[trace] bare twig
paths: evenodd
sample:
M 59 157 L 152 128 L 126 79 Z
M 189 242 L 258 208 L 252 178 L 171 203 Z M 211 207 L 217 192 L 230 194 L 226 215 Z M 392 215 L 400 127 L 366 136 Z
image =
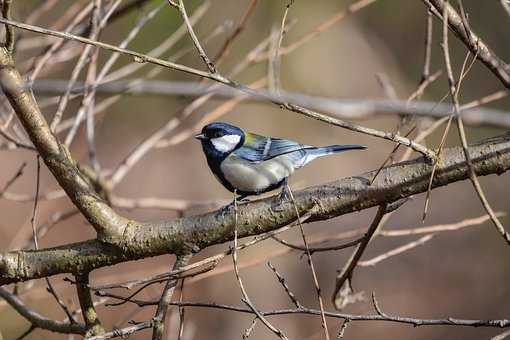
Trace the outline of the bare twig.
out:
M 89 284 L 89 277 L 88 273 L 87 273 L 76 276 L 76 285 L 77 293 L 79 300 L 83 317 L 87 330 L 86 336 L 91 336 L 100 335 L 106 333 L 100 321 L 93 302 L 90 291 Z
M 328 317 L 340 319 L 348 319 L 352 321 L 382 321 L 412 325 L 416 327 L 421 326 L 452 326 L 475 327 L 505 328 L 510 327 L 510 319 L 479 320 L 461 319 L 450 317 L 442 319 L 425 319 L 388 315 L 382 312 L 378 305 L 378 310 L 382 313 L 363 315 L 342 313 L 326 311 L 325 314 Z M 235 306 L 223 304 L 185 301 L 182 302 L 174 301 L 170 305 L 178 306 L 182 306 L 199 308 L 218 309 L 224 311 L 230 311 L 248 314 L 254 314 L 250 308 L 239 306 Z M 320 316 L 321 312 L 317 309 L 303 308 L 299 309 L 283 309 L 267 311 L 260 311 L 262 315 L 266 316 L 287 315 L 311 315 Z M 157 304 L 157 301 L 151 301 L 147 304 Z
M 432 234 L 424 236 L 417 240 L 391 250 L 387 252 L 368 260 L 358 262 L 358 266 L 365 267 L 370 266 L 374 266 L 380 262 L 389 258 L 395 256 L 424 244 L 432 239 L 436 235 Z
M 26 165 L 26 162 L 23 162 L 16 172 L 6 183 L 0 191 L 0 197 L 3 197 L 4 193 L 10 188 L 10 186 L 14 184 L 23 174 L 24 169 Z
M 50 125 L 51 131 L 55 132 L 61 120 L 70 98 L 71 91 L 81 71 L 86 64 L 89 57 L 93 51 L 93 45 L 87 45 L 83 50 L 71 74 L 66 92 L 61 98 L 56 111 Z M 106 15 L 99 20 L 99 16 L 101 15 L 101 0 L 95 0 L 92 12 L 92 29 L 88 39 L 92 40 L 97 39 L 101 30 L 106 24 L 110 15 L 113 13 L 114 7 L 112 5 L 110 9 L 106 14 Z
M 469 59 L 470 53 L 467 53 L 462 66 L 457 87 L 454 94 L 458 96 L 460 90 L 460 86 L 463 80 L 470 70 L 476 60 L 476 55 L 472 60 L 471 64 L 466 69 L 467 63 Z M 422 218 L 422 222 L 425 221 L 426 215 L 427 217 L 428 207 L 430 202 L 432 183 L 438 166 L 436 162 L 433 167 L 430 178 L 427 192 L 423 211 Z M 439 145 L 437 149 L 436 154 L 440 161 L 442 151 L 448 135 L 454 115 L 454 112 L 452 112 L 449 117 L 444 131 L 441 138 Z M 443 49 L 447 42 L 447 32 L 448 34 L 447 25 L 447 20 L 443 24 Z M 460 106 L 458 109 L 460 110 Z
M 128 337 L 132 334 L 139 331 L 144 329 L 153 328 L 155 324 L 153 320 L 142 321 L 131 326 L 120 329 L 116 329 L 110 332 L 100 335 L 89 337 L 85 340 L 103 340 L 115 338 L 119 337 L 124 338 Z
M 446 12 L 449 27 L 454 31 L 457 36 L 484 65 L 500 80 L 505 87 L 510 88 L 510 65 L 493 52 L 489 46 L 472 30 L 467 31 L 461 17 L 453 7 L 444 0 L 422 0 L 427 6 L 433 10 L 434 15 L 435 15 L 442 20 L 442 14 Z
M 36 221 L 38 205 L 38 201 L 40 186 L 40 159 L 38 154 L 36 157 L 37 168 L 36 171 L 36 186 L 35 197 L 32 214 L 31 220 L 30 220 L 32 228 L 32 233 L 34 246 L 37 251 L 39 249 L 37 228 L 36 225 L 37 225 Z M 71 313 L 65 304 L 58 295 L 53 287 L 49 278 L 45 276 L 45 280 L 47 285 L 47 290 L 54 298 L 57 303 L 67 316 L 69 320 L 73 325 L 76 321 Z
M 495 336 L 490 339 L 491 340 L 502 340 L 507 338 L 510 337 L 510 330 L 508 330 Z M 510 9 L 509 11 L 509 16 L 510 14 Z M 501 0 L 504 1 L 506 0 Z
M 387 204 L 382 204 L 384 205 L 380 205 L 374 218 L 369 228 L 366 233 L 363 241 L 358 246 L 337 276 L 335 286 L 334 292 L 332 296 L 332 301 L 335 307 L 338 307 L 337 295 L 340 290 L 348 280 L 350 284 L 352 277 L 353 272 L 371 239 L 372 236 L 378 228 L 382 219 L 386 213 Z
M 22 340 L 26 338 L 29 335 L 35 330 L 38 328 L 33 325 L 32 323 L 29 328 L 19 336 L 15 339 L 18 340 Z
M 89 129 L 89 125 L 93 126 L 90 122 L 93 118 L 95 95 L 97 91 L 97 87 L 104 79 L 109 71 L 121 55 L 118 53 L 113 53 L 103 66 L 98 76 L 93 81 L 88 77 L 88 82 L 86 85 L 90 86 L 89 89 L 85 86 L 84 96 L 80 107 L 77 114 L 75 116 L 73 124 L 65 140 L 65 145 L 70 145 L 76 134 L 79 126 L 84 115 L 87 114 L 87 131 L 93 131 L 93 129 Z M 145 24 L 150 20 L 166 5 L 163 2 L 162 4 L 140 18 L 133 28 L 119 46 L 124 48 L 135 38 Z M 108 101 L 113 104 L 113 98 L 109 98 L 98 105 L 100 105 Z M 97 56 L 97 52 L 93 55 L 93 56 Z M 94 30 L 94 25 L 91 29 Z M 174 36 L 172 35 L 169 39 L 170 39 Z M 94 69 L 90 69 L 91 72 Z M 119 73 L 122 70 L 118 70 Z
M 201 249 L 232 239 L 231 229 L 233 224 L 233 214 L 228 214 L 218 220 L 218 212 L 186 217 L 181 219 L 156 223 L 138 224 L 132 221 L 131 228 L 125 232 L 129 235 L 123 238 L 124 246 L 131 249 L 120 258 L 116 247 L 106 246 L 102 241 L 90 240 L 49 249 L 28 252 L 16 251 L 0 254 L 0 284 L 12 283 L 61 273 L 74 272 L 84 266 L 90 270 L 119 263 L 156 255 L 172 253 L 187 244 L 195 244 Z M 373 173 L 364 174 L 295 193 L 295 199 L 301 214 L 308 212 L 308 221 L 323 220 L 399 200 L 404 196 L 410 196 L 426 191 L 431 168 L 422 157 L 383 169 L 381 175 L 390 179 L 370 186 L 366 183 Z M 273 198 L 265 198 L 239 207 L 239 233 L 242 237 L 259 235 L 274 231 L 295 220 L 295 212 L 292 205 L 284 205 L 276 220 L 270 209 L 273 205 Z M 478 176 L 493 174 L 502 174 L 510 168 L 510 135 L 504 135 L 473 145 L 470 149 Z M 464 155 L 459 148 L 447 148 L 443 150 L 446 161 L 439 165 L 434 187 L 439 187 L 468 178 Z M 26 267 L 20 268 L 16 264 L 19 257 L 23 257 Z M 41 262 L 37 260 L 43 255 L 49 261 Z M 197 240 L 196 232 L 204 236 Z M 78 258 L 77 254 L 86 255 Z M 349 192 L 349 195 L 339 194 Z
M 8 51 L 12 53 L 13 52 L 15 40 L 14 39 L 14 32 L 13 28 L 8 25 L 6 25 L 5 42 L 4 46 L 8 49 Z M 3 0 L 2 3 L 2 16 L 7 19 L 11 19 L 11 10 L 12 0 Z
M 443 49 L 451 96 L 455 109 L 455 113 L 459 135 L 469 172 L 469 177 L 478 196 L 484 208 L 491 217 L 491 219 L 497 231 L 501 235 L 508 245 L 510 245 L 510 234 L 506 231 L 494 212 L 485 195 L 474 170 L 470 153 L 468 149 L 467 139 L 461 114 L 460 113 L 460 106 L 458 96 L 460 84 L 456 84 L 453 75 L 448 44 L 448 36 L 446 28 L 448 23 L 448 2 L 445 3 L 443 17 L 445 24 L 444 42 Z
M 270 45 L 275 45 L 273 49 L 275 53 L 268 59 L 269 63 L 268 69 L 270 74 L 269 77 L 270 91 L 275 93 L 276 95 L 280 94 L 281 87 L 280 78 L 280 66 L 281 62 L 280 55 L 280 50 L 283 39 L 284 33 L 285 33 L 286 21 L 290 8 L 293 4 L 294 0 L 290 0 L 287 4 L 282 19 L 280 27 L 278 31 L 278 35 L 275 39 L 271 39 L 272 42 L 275 41 L 275 43 Z
M 343 10 L 334 15 L 330 18 L 319 24 L 315 27 L 309 32 L 292 43 L 286 46 L 282 47 L 280 54 L 285 55 L 290 53 L 296 49 L 302 46 L 306 43 L 310 41 L 318 35 L 327 30 L 336 24 L 350 15 L 357 12 L 362 9 L 376 2 L 378 0 L 360 0 L 355 2 L 348 6 L 346 10 Z
M 380 231 L 379 235 L 384 236 L 391 237 L 395 237 L 415 235 L 436 233 L 440 232 L 453 231 L 461 229 L 468 227 L 475 226 L 482 224 L 490 220 L 490 215 L 482 215 L 482 216 L 474 218 L 465 219 L 461 221 L 453 223 L 436 225 L 416 228 L 393 230 L 384 230 Z M 495 213 L 498 217 L 506 215 L 501 212 Z
M 252 322 L 248 328 L 245 331 L 242 336 L 242 338 L 243 340 L 248 339 L 251 334 L 253 331 L 257 323 L 258 319 L 259 318 L 254 318 L 252 321 Z
M 342 339 L 344 337 L 345 333 L 346 330 L 350 322 L 350 319 L 345 318 L 339 330 L 337 337 L 337 339 Z
M 238 243 L 238 213 L 237 194 L 238 193 L 234 192 L 234 220 L 234 238 L 233 242 L 232 255 L 234 270 L 235 275 L 240 289 L 243 297 L 243 301 L 249 308 L 266 327 L 272 332 L 276 335 L 283 340 L 288 340 L 287 336 L 280 330 L 271 324 L 258 310 L 251 301 L 247 293 L 243 282 L 241 277 L 239 273 L 237 251 Z
M 34 59 L 30 68 L 29 74 L 30 84 L 37 77 L 42 70 L 45 65 L 50 61 L 52 56 L 64 46 L 67 41 L 65 40 L 58 40 L 48 47 L 43 55 L 39 56 Z M 90 2 L 80 10 L 74 15 L 72 20 L 65 29 L 66 32 L 70 32 L 79 25 L 80 22 L 83 21 L 92 9 L 93 7 L 93 2 Z M 83 5 L 78 4 L 76 8 L 77 9 Z M 72 7 L 69 12 L 73 14 Z
M 245 29 L 247 21 L 253 12 L 256 6 L 257 0 L 251 0 L 246 10 L 243 14 L 237 26 L 232 33 L 226 40 L 222 47 L 219 50 L 215 56 L 214 59 L 217 65 L 225 56 L 227 56 L 229 52 L 229 48 L 232 43 L 241 33 Z
M 318 299 L 319 305 L 321 312 L 321 324 L 326 340 L 330 339 L 326 318 L 324 312 L 324 304 L 319 283 L 317 275 L 312 257 L 302 224 L 300 221 L 300 216 L 292 190 L 286 182 L 285 184 L 287 187 L 291 201 L 294 207 L 295 212 L 298 220 L 298 223 L 308 261 L 308 264 L 310 268 L 316 293 Z
M 153 329 L 152 340 L 158 340 L 162 339 L 164 331 L 164 326 L 166 314 L 170 302 L 172 298 L 173 293 L 177 283 L 177 279 L 171 278 L 167 281 L 159 302 L 153 321 L 154 322 Z M 177 257 L 173 266 L 173 270 L 177 270 L 184 266 L 188 263 L 192 256 L 192 254 L 184 254 Z
M 216 69 L 213 62 L 209 58 L 200 43 L 195 33 L 191 24 L 185 8 L 183 0 L 179 0 L 177 7 L 181 15 L 189 33 L 192 40 L 200 56 L 211 74 L 216 74 Z M 170 0 L 168 0 L 170 5 L 175 6 L 175 4 Z
M 352 241 L 340 244 L 340 245 L 329 246 L 319 247 L 308 247 L 310 254 L 317 252 L 335 251 L 344 249 L 355 246 L 361 242 L 365 238 L 361 237 Z M 286 241 L 275 236 L 271 237 L 278 242 L 290 248 L 306 252 L 306 247 L 290 243 Z
M 419 144 L 411 140 L 395 134 L 381 131 L 330 117 L 289 102 L 282 100 L 281 98 L 263 94 L 248 87 L 232 80 L 228 79 L 217 73 L 211 73 L 202 71 L 186 66 L 163 60 L 105 43 L 67 33 L 60 32 L 0 18 L 1 23 L 12 25 L 19 28 L 35 32 L 54 36 L 65 39 L 77 41 L 82 43 L 99 47 L 108 50 L 125 54 L 134 57 L 137 62 L 145 63 L 146 62 L 180 71 L 204 78 L 213 80 L 249 94 L 253 96 L 261 96 L 267 100 L 290 111 L 336 126 L 353 131 L 402 144 L 424 155 L 430 160 L 436 160 L 434 152 Z
M 84 324 L 64 322 L 49 319 L 30 309 L 17 297 L 6 289 L 0 286 L 0 296 L 4 299 L 21 315 L 32 323 L 35 327 L 48 330 L 55 332 L 67 334 L 85 334 L 86 330 Z
M 184 331 L 185 313 L 185 309 L 182 305 L 179 308 L 179 323 L 178 336 L 178 340 L 182 340 L 183 338 Z M 181 302 L 183 301 L 184 289 L 184 284 L 185 280 L 184 278 L 180 280 L 181 284 L 180 288 L 179 301 Z
M 424 83 L 430 74 L 430 68 L 432 53 L 433 26 L 432 12 L 429 10 L 427 13 L 426 29 L 425 38 L 424 60 L 423 69 L 420 82 L 420 85 Z
M 302 307 L 301 303 L 297 300 L 296 296 L 292 292 L 288 286 L 284 278 L 268 260 L 267 264 L 269 268 L 273 271 L 279 282 L 282 286 L 287 295 L 295 306 L 295 307 L 300 308 Z
M 280 96 L 286 100 L 314 110 L 327 112 L 333 116 L 345 119 L 360 120 L 387 115 L 401 114 L 437 118 L 449 116 L 454 110 L 452 105 L 428 101 L 413 101 L 433 82 L 437 80 L 441 72 L 434 73 L 406 100 L 352 99 L 344 99 L 309 95 L 281 90 Z M 218 86 L 213 89 L 208 85 L 193 81 L 177 81 L 145 80 L 136 79 L 103 83 L 95 88 L 98 93 L 114 94 L 125 93 L 135 96 L 157 95 L 166 96 L 185 96 L 194 97 L 213 93 L 215 97 L 228 98 L 236 98 L 240 96 L 239 92 L 226 86 Z M 506 112 L 488 108 L 476 109 L 478 107 L 509 96 L 510 90 L 500 90 L 460 106 L 465 123 L 474 126 L 486 126 L 510 128 L 510 115 Z M 33 85 L 34 91 L 39 94 L 61 94 L 65 89 L 67 81 L 46 79 L 37 81 Z M 85 90 L 84 83 L 77 83 L 71 92 L 78 94 Z M 249 102 L 264 101 L 263 97 L 254 97 L 241 94 Z M 70 127 L 68 121 L 63 121 L 58 130 L 60 132 Z M 266 89 L 260 88 L 259 93 L 269 93 Z M 249 87 L 258 88 L 251 83 Z

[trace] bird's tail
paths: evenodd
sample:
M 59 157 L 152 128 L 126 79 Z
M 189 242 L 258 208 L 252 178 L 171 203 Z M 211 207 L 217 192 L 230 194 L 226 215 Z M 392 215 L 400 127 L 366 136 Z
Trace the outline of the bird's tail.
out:
M 317 157 L 330 154 L 344 152 L 342 151 L 355 150 L 360 150 L 365 149 L 368 147 L 361 145 L 331 145 L 329 146 L 319 147 L 311 150 L 311 153 L 315 155 Z
M 306 156 L 302 158 L 300 164 L 296 167 L 301 167 L 307 164 L 315 159 L 319 157 L 350 150 L 359 150 L 366 149 L 366 147 L 361 145 L 329 145 L 331 146 L 318 147 L 314 148 L 306 149 Z

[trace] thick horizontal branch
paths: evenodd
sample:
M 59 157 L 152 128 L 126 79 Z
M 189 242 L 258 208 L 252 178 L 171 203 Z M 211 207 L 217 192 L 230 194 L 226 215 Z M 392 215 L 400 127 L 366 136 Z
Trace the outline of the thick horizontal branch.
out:
M 234 215 L 232 210 L 226 215 L 219 211 L 164 222 L 140 224 L 130 223 L 126 229 L 121 243 L 113 245 L 93 240 L 46 249 L 18 251 L 0 254 L 0 285 L 64 273 L 79 273 L 114 264 L 164 254 L 180 254 L 191 250 L 195 251 L 231 240 L 233 236 Z M 422 157 L 411 161 L 399 163 L 383 168 L 374 184 L 369 184 L 375 172 L 370 172 L 323 185 L 302 190 L 295 193 L 296 204 L 301 215 L 309 212 L 311 217 L 306 222 L 324 220 L 387 203 L 395 202 L 399 199 L 427 191 L 432 166 Z M 274 202 L 272 197 L 238 206 L 238 224 L 239 237 L 244 237 L 262 234 L 293 222 L 296 218 L 294 207 L 289 201 L 281 205 L 281 211 L 273 211 Z M 470 152 L 474 168 L 478 176 L 505 173 L 510 167 L 510 132 L 470 147 Z M 433 188 L 468 179 L 468 172 L 462 148 L 444 148 L 442 159 L 437 168 Z
M 425 116 L 438 118 L 450 115 L 454 112 L 452 105 L 426 101 L 380 100 L 341 99 L 337 98 L 313 96 L 297 93 L 288 92 L 281 90 L 279 95 L 283 100 L 292 102 L 304 107 L 323 112 L 345 119 L 362 119 L 382 114 L 403 114 Z M 138 81 L 126 80 L 106 83 L 93 87 L 88 87 L 89 90 L 93 89 L 99 93 L 125 93 L 131 95 L 153 95 L 198 96 L 212 92 L 210 86 L 200 82 L 186 81 L 167 81 L 155 80 L 151 81 L 143 80 Z M 480 125 L 510 128 L 510 113 L 486 108 L 461 108 L 462 117 L 465 123 L 472 125 Z M 37 80 L 32 85 L 32 89 L 39 94 L 52 94 L 61 95 L 67 87 L 68 80 Z M 239 96 L 239 91 L 227 86 L 219 86 L 214 89 L 213 93 L 217 96 L 228 98 Z M 83 84 L 77 84 L 71 93 L 80 95 L 85 89 Z M 248 96 L 246 101 L 260 101 L 266 99 L 259 96 Z M 501 91 L 496 98 L 503 98 L 509 95 L 509 92 Z M 268 91 L 258 90 L 262 94 L 270 95 Z

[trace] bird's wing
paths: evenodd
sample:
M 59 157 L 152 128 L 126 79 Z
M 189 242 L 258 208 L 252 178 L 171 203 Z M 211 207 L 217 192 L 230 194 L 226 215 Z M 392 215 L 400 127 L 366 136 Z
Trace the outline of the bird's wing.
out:
M 234 152 L 237 156 L 249 161 L 259 162 L 260 161 L 265 161 L 278 156 L 302 150 L 313 149 L 314 147 L 297 143 L 293 141 L 283 139 L 266 137 L 250 133 L 245 133 L 245 142 L 243 146 Z

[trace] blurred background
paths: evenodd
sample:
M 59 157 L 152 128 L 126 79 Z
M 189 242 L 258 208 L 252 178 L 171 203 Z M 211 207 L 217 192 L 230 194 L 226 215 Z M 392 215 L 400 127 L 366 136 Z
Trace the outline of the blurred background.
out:
M 357 268 L 353 283 L 356 291 L 376 292 L 380 306 L 387 314 L 423 318 L 503 319 L 510 316 L 510 270 L 508 249 L 490 222 L 458 231 L 441 233 L 424 245 L 370 267 Z M 383 99 L 387 96 L 375 76 L 382 72 L 395 88 L 399 98 L 405 100 L 416 89 L 422 73 L 426 11 L 422 1 L 379 0 L 332 26 L 281 59 L 280 76 L 282 89 L 303 94 L 344 99 Z M 190 203 L 194 206 L 179 213 L 168 209 L 117 209 L 127 216 L 144 221 L 163 220 L 212 210 L 213 206 L 192 203 L 230 200 L 231 196 L 210 173 L 198 142 L 189 137 L 178 144 L 150 150 L 113 189 L 116 197 L 133 198 L 149 197 L 171 199 Z M 252 132 L 286 138 L 314 145 L 354 143 L 368 145 L 368 150 L 362 153 L 352 152 L 319 160 L 296 173 L 291 180 L 293 190 L 325 183 L 378 168 L 394 147 L 392 143 L 351 132 L 300 116 L 268 103 L 243 102 L 220 118 Z M 194 98 L 187 96 L 126 94 L 96 117 L 96 137 L 98 161 L 105 173 L 114 168 L 140 143 L 172 118 L 176 117 Z M 305 306 L 318 308 L 307 260 L 298 251 L 282 252 L 281 244 L 268 240 L 240 254 L 241 273 L 250 297 L 259 308 L 265 310 L 292 307 L 287 297 L 266 263 L 269 259 L 285 277 L 291 289 Z M 395 323 L 359 321 L 350 323 L 345 333 L 346 339 L 396 339 L 473 339 L 488 338 L 502 332 L 497 329 L 439 326 L 414 327 Z M 280 26 L 286 1 L 258 1 L 243 31 L 230 47 L 228 55 L 217 68 L 226 76 L 258 44 Z M 484 215 L 484 211 L 470 183 L 465 181 L 432 191 L 428 216 L 424 225 L 446 224 Z M 226 311 L 186 308 L 184 339 L 238 339 L 251 323 L 253 316 Z M 215 56 L 251 2 L 246 0 L 213 0 L 194 28 L 209 55 Z M 502 9 L 499 1 L 464 0 L 472 28 L 504 59 L 510 60 L 509 30 L 510 18 Z M 225 259 L 216 271 L 185 282 L 183 299 L 241 305 L 240 294 L 230 259 Z M 295 22 L 283 39 L 282 46 L 288 46 L 355 1 L 295 1 L 289 11 L 287 22 Z M 22 248 L 31 237 L 30 220 L 34 203 L 4 198 L 0 199 L 0 246 L 2 251 Z M 173 260 L 171 256 L 162 256 L 96 270 L 91 277 L 93 284 L 105 284 L 167 272 Z M 175 9 L 165 6 L 142 30 L 127 48 L 145 53 L 158 46 L 181 26 L 182 20 Z M 0 155 L 0 185 L 6 182 L 23 162 L 27 162 L 24 174 L 8 192 L 34 196 L 37 164 L 32 152 L 1 150 Z M 94 238 L 94 231 L 80 215 L 74 215 L 51 228 L 39 241 L 42 248 Z M 375 208 L 305 226 L 306 235 L 326 237 L 368 225 L 375 214 Z M 460 101 L 465 103 L 502 89 L 502 84 L 482 65 L 477 62 L 461 86 Z M 328 310 L 333 310 L 330 300 L 336 274 L 350 255 L 351 249 L 313 255 Z M 293 315 L 270 318 L 292 339 L 318 339 L 323 337 L 318 317 Z M 118 46 L 142 15 L 161 4 L 162 0 L 151 0 L 109 25 L 99 39 Z M 118 307 L 97 307 L 106 328 L 126 326 L 129 320 L 146 320 L 153 316 L 155 309 L 126 305 Z M 22 299 L 42 314 L 59 320 L 65 317 L 40 280 L 22 289 Z M 510 177 L 506 174 L 480 179 L 494 211 L 509 211 L 508 189 Z M 393 215 L 385 229 L 420 227 L 425 195 L 419 195 Z M 5 339 L 14 339 L 28 329 L 29 324 L 2 302 L 0 306 L 0 328 Z M 37 221 L 42 226 L 59 213 L 71 212 L 73 207 L 66 197 L 39 202 Z M 225 102 L 225 98 L 214 98 L 196 110 L 167 137 L 171 137 L 190 128 Z M 415 239 L 411 238 L 378 238 L 371 243 L 363 258 L 368 259 Z M 84 1 L 59 0 L 54 8 L 37 19 L 36 25 L 48 28 L 73 5 Z M 43 70 L 38 79 L 68 79 L 76 61 L 75 57 Z M 233 79 L 249 85 L 267 75 L 268 63 L 264 60 L 248 67 Z M 379 115 L 357 123 L 387 131 L 394 131 L 399 121 L 398 116 Z M 13 3 L 13 18 L 22 22 L 45 1 L 26 0 Z M 440 24 L 435 18 L 431 73 L 445 68 L 440 47 Z M 71 148 L 74 158 L 85 165 L 89 162 L 83 124 Z M 65 301 L 78 308 L 74 287 L 58 276 L 50 279 Z M 444 74 L 427 89 L 422 100 L 438 101 L 449 91 Z M 503 133 L 499 128 L 469 127 L 467 133 L 472 142 Z M 457 76 L 466 53 L 465 48 L 451 35 L 452 62 Z M 172 70 L 162 68 L 155 80 L 172 81 L 201 80 Z M 41 174 L 41 193 L 55 192 L 58 186 L 44 165 Z M 374 310 L 369 299 L 347 306 L 346 313 L 372 314 Z M 205 69 L 196 52 L 192 50 L 179 57 L 177 63 Z M 44 50 L 36 44 L 17 51 L 18 65 Z M 170 332 L 167 339 L 177 339 L 178 309 L 172 308 L 167 321 Z M 68 337 L 36 329 L 28 339 L 63 339 Z M 275 336 L 259 323 L 252 334 L 252 339 L 271 339 Z M 164 57 L 191 46 L 189 35 L 184 35 Z M 160 294 L 162 285 L 152 285 L 139 296 L 144 299 L 156 299 Z M 145 64 L 127 79 L 143 78 L 155 67 Z M 208 249 L 197 255 L 197 260 L 227 249 L 228 244 Z M 71 101 L 63 118 L 73 117 L 80 104 L 80 98 Z M 490 104 L 491 108 L 510 111 L 510 99 L 504 99 Z M 282 236 L 286 240 L 301 244 L 299 232 L 293 229 Z M 427 139 L 426 144 L 432 147 L 438 146 L 442 128 Z M 342 320 L 328 319 L 330 331 L 333 337 L 340 328 Z M 202 5 L 203 1 L 185 1 L 189 15 Z M 452 128 L 446 145 L 459 145 L 456 129 Z M 114 67 L 114 71 L 134 61 L 122 55 Z M 42 110 L 50 121 L 57 106 L 49 105 Z M 150 330 L 131 335 L 133 340 L 149 338 Z M 109 59 L 110 52 L 99 51 L 99 66 Z M 35 93 L 39 104 L 49 100 L 51 94 Z M 41 38 L 33 33 L 18 32 L 18 38 Z M 111 94 L 98 93 L 97 102 L 110 98 Z M 510 219 L 505 216 L 501 220 L 508 230 Z

